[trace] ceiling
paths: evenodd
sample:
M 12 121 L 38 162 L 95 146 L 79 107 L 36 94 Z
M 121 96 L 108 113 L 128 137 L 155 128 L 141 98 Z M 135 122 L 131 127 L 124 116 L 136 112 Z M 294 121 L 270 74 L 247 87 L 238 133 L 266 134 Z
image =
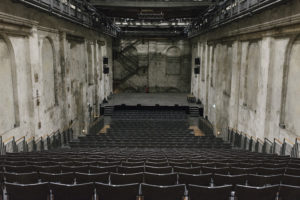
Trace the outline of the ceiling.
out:
M 133 36 L 142 35 L 158 35 L 164 33 L 164 35 L 172 35 L 176 36 L 183 32 L 183 29 L 194 19 L 202 15 L 210 6 L 214 4 L 214 0 L 143 0 L 90 0 L 90 3 L 97 8 L 100 12 L 113 19 L 116 24 L 122 28 L 124 34 Z

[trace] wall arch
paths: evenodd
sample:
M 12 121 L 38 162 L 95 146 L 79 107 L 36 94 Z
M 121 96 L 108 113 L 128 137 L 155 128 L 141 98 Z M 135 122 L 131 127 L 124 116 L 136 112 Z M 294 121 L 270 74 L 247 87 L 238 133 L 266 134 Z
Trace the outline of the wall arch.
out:
M 20 122 L 19 115 L 18 95 L 17 80 L 17 73 L 16 69 L 15 56 L 12 44 L 6 34 L 0 34 L 0 94 L 1 92 L 0 101 L 0 109 L 3 116 L 0 120 L 0 133 L 2 134 L 18 126 Z
M 167 62 L 166 73 L 168 75 L 179 75 L 181 72 L 181 49 L 176 46 L 172 46 L 168 48 L 166 52 L 166 64 Z
M 282 86 L 281 105 L 280 120 L 280 124 L 283 128 L 283 125 L 291 131 L 295 133 L 300 131 L 300 117 L 299 119 L 300 110 L 298 104 L 300 100 L 300 95 L 299 86 L 300 82 L 299 77 L 300 75 L 299 64 L 300 44 L 300 35 L 296 35 L 291 37 L 286 50 L 285 55 L 285 59 L 283 69 L 283 81 Z
M 260 42 L 258 41 L 251 41 L 248 45 L 246 60 L 245 78 L 244 89 L 245 87 L 245 92 L 244 103 L 246 103 L 247 107 L 253 110 L 256 110 L 257 103 L 258 89 L 258 73 L 260 66 L 261 59 L 260 46 Z
M 46 110 L 58 104 L 57 98 L 56 83 L 56 63 L 55 50 L 53 40 L 49 37 L 45 37 L 42 41 L 41 52 L 43 80 L 43 87 L 44 105 L 46 106 Z

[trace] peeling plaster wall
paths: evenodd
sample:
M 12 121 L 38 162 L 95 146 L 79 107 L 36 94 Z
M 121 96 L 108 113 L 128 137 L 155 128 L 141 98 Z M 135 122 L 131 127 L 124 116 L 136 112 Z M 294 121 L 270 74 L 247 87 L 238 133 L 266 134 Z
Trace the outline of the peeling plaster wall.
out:
M 145 88 L 148 87 L 150 92 L 184 92 L 186 93 L 190 91 L 190 76 L 191 66 L 190 61 L 191 55 L 189 40 L 153 39 L 123 39 L 114 43 L 114 51 L 121 51 L 129 45 L 135 43 L 126 51 L 124 51 L 124 55 L 138 62 L 139 70 L 125 81 L 118 84 L 118 80 L 121 80 L 130 73 L 126 68 L 124 61 L 123 61 L 117 57 L 114 62 L 114 80 L 117 85 L 115 88 L 118 92 L 145 92 Z M 134 68 L 134 65 L 129 62 L 128 64 Z
M 204 103 L 205 114 L 213 123 L 217 131 L 225 134 L 228 127 L 236 129 L 249 135 L 262 139 L 267 138 L 271 140 L 278 137 L 281 141 L 285 138 L 293 142 L 295 138 L 300 136 L 300 90 L 299 85 L 300 69 L 299 64 L 300 42 L 300 1 L 292 0 L 279 6 L 216 29 L 206 34 L 202 34 L 192 39 L 191 43 L 192 49 L 192 64 L 195 57 L 200 57 L 202 61 L 201 66 L 201 74 L 196 76 L 192 71 L 191 91 Z
M 27 142 L 34 137 L 37 141 L 40 137 L 45 137 L 57 131 L 62 131 L 70 126 L 73 128 L 75 137 L 82 134 L 82 130 L 87 130 L 91 120 L 99 114 L 99 105 L 112 91 L 112 73 L 104 76 L 102 57 L 107 55 L 110 60 L 110 72 L 112 72 L 112 46 L 111 38 L 94 31 L 27 7 L 22 4 L 13 3 L 9 0 L 2 0 L 0 4 L 0 78 L 1 92 L 0 101 L 1 105 L 0 128 L 0 133 L 5 143 L 10 142 L 13 136 L 17 140 L 25 135 Z M 88 110 L 89 104 L 92 108 L 91 119 Z

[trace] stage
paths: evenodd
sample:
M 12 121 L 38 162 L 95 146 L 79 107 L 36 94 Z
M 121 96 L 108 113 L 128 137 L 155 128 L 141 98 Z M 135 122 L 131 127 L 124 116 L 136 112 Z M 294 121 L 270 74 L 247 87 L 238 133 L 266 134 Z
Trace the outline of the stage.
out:
M 116 94 L 112 95 L 112 98 L 108 100 L 108 104 L 105 105 L 108 106 L 113 106 L 120 105 L 124 104 L 128 106 L 137 106 L 135 105 L 140 104 L 143 106 L 155 106 L 157 103 L 161 106 L 173 106 L 177 104 L 179 106 L 200 107 L 198 108 L 202 107 L 202 105 L 194 103 L 188 103 L 187 98 L 188 94 L 184 93 L 118 93 L 120 94 Z

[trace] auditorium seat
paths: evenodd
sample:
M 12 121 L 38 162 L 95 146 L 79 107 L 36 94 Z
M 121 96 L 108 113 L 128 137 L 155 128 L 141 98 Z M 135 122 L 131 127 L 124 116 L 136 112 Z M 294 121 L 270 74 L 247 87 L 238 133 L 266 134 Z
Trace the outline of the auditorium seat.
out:
M 291 175 L 300 176 L 300 165 L 299 168 L 286 168 L 286 170 L 285 174 Z
M 54 174 L 48 173 L 40 173 L 39 175 L 42 182 L 51 182 L 67 184 L 73 184 L 74 182 L 75 176 L 73 172 L 71 172 L 67 173 Z
M 269 200 L 274 200 L 278 195 L 279 189 L 279 185 L 268 186 L 260 187 L 256 187 L 240 185 L 237 185 L 236 188 L 235 195 L 237 198 L 237 200 L 252 200 L 256 199 Z
M 39 177 L 38 173 L 34 172 L 30 173 L 4 173 L 5 181 L 6 182 L 12 183 L 27 184 L 31 184 L 38 183 L 39 181 Z
M 74 172 L 89 173 L 89 168 L 86 164 L 86 166 L 63 166 L 65 165 L 61 166 L 62 173 Z
M 300 194 L 300 187 L 298 186 L 294 186 L 282 184 L 283 185 L 280 185 L 279 199 L 282 200 L 299 200 Z
M 6 172 L 19 173 L 27 173 L 34 172 L 35 170 L 33 166 L 26 166 L 28 165 L 22 166 L 10 166 L 6 165 L 5 168 Z
M 96 191 L 99 198 L 99 200 L 136 200 L 139 195 L 139 192 L 140 184 L 136 183 L 132 184 L 118 185 L 111 185 L 100 183 L 95 183 Z
M 155 185 L 173 185 L 177 184 L 177 175 L 176 173 L 162 174 L 148 173 L 144 173 L 144 182 L 148 184 Z
M 167 173 L 172 173 L 173 169 L 171 166 L 163 167 L 155 167 L 145 166 L 145 172 L 154 173 L 160 174 Z
M 201 168 L 202 167 L 190 167 L 192 168 L 186 167 L 174 167 L 173 170 L 174 168 L 174 172 L 179 173 L 194 174 L 200 174 Z
M 144 164 L 147 166 L 156 167 L 168 167 L 169 165 L 169 163 L 167 162 L 152 162 L 148 161 Z
M 228 200 L 231 195 L 231 193 L 232 185 L 227 185 L 211 187 L 188 184 L 188 195 L 190 200 Z
M 118 173 L 123 173 L 127 174 L 132 173 L 139 173 L 144 172 L 144 166 L 128 167 L 119 166 L 118 169 Z
M 127 167 L 134 167 L 143 166 L 144 164 L 143 160 L 142 162 L 122 162 L 122 166 Z
M 239 185 L 243 185 L 246 184 L 247 177 L 248 176 L 244 174 L 238 175 L 231 175 L 215 174 L 213 177 L 213 183 L 215 186 L 230 185 L 230 183 L 233 187 L 232 190 L 235 190 L 235 186 L 239 184 Z
M 247 175 L 247 184 L 251 186 L 256 186 L 260 187 L 268 185 L 276 185 L 281 183 L 282 176 L 281 174 L 277 175 L 259 175 L 249 174 L 251 175 Z
M 198 174 L 200 175 L 193 174 L 189 174 L 179 173 L 178 176 L 178 180 L 179 184 L 186 184 L 186 185 L 190 184 L 206 186 L 210 186 L 212 177 L 212 174 Z
M 51 173 L 61 173 L 61 167 L 58 165 L 51 165 L 49 166 L 37 166 L 35 167 L 36 171 L 40 172 Z
M 181 184 L 179 185 L 167 186 L 144 184 L 145 183 L 141 184 L 141 188 L 143 200 L 182 200 L 184 196 L 185 190 L 185 185 Z
M 143 181 L 143 173 L 126 174 L 112 173 L 111 172 L 110 177 L 111 184 L 116 185 L 127 184 L 138 183 L 142 183 Z
M 299 186 L 300 186 L 300 176 L 286 175 L 285 174 L 282 178 L 282 184 L 288 185 Z
M 214 174 L 216 173 L 221 174 L 225 174 L 225 175 L 229 174 L 230 169 L 229 167 L 219 168 L 206 167 L 202 167 L 201 170 L 201 172 L 205 174 L 210 173 Z
M 78 184 L 74 185 L 70 185 L 55 183 L 50 183 L 50 189 L 51 189 L 54 200 L 93 200 L 94 196 L 94 184 L 92 183 Z
M 108 184 L 109 182 L 109 174 L 108 172 L 93 174 L 86 173 L 82 173 L 76 172 L 75 175 L 76 180 L 76 184 L 86 183 L 95 182 L 99 182 Z
M 21 184 L 9 183 L 5 183 L 6 192 L 8 196 L 9 200 L 34 200 L 48 200 L 49 198 L 50 192 L 48 183 L 27 184 Z
M 95 166 L 91 166 L 89 167 L 90 173 L 96 173 L 111 172 L 117 172 L 117 166 L 111 166 L 101 167 Z

